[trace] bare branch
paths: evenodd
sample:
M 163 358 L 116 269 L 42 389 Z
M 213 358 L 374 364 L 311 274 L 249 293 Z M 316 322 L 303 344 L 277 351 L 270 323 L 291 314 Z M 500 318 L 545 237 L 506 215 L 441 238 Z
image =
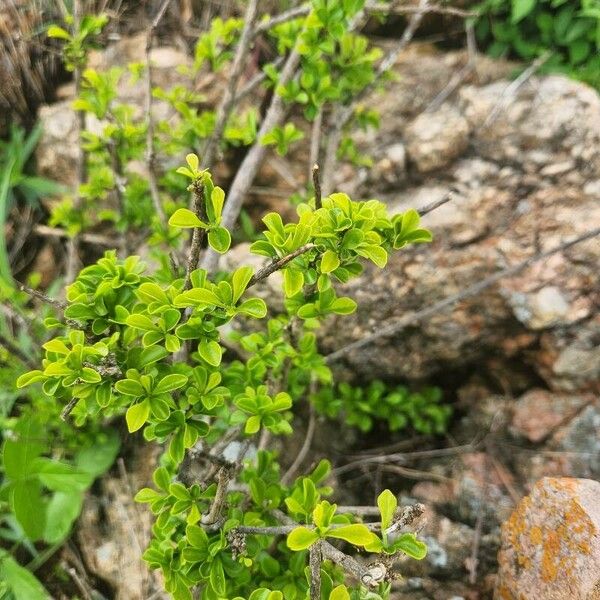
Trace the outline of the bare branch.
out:
M 310 412 L 308 425 L 303 444 L 300 450 L 292 464 L 280 480 L 283 485 L 287 485 L 290 483 L 305 459 L 310 449 L 314 435 L 316 423 L 316 413 L 313 402 L 309 402 L 309 408 Z
M 52 298 L 43 293 L 28 286 L 24 284 L 17 282 L 18 289 L 23 292 L 30 296 L 40 300 L 60 310 L 64 310 L 68 305 L 67 303 L 54 298 Z
M 353 576 L 364 585 L 372 588 L 376 587 L 385 580 L 388 574 L 387 568 L 381 563 L 377 563 L 366 568 L 353 558 L 339 550 L 326 541 L 323 541 L 321 547 L 323 558 L 328 559 L 342 567 L 348 573 Z
M 273 273 L 281 269 L 293 260 L 298 257 L 316 247 L 314 243 L 309 243 L 302 246 L 295 251 L 269 264 L 253 275 L 247 287 L 248 288 L 265 279 Z
M 198 268 L 199 259 L 203 241 L 205 234 L 205 230 L 200 227 L 193 228 L 192 239 L 188 261 L 184 286 L 184 290 L 190 289 L 191 285 L 191 273 Z M 204 222 L 206 218 L 204 215 L 204 186 L 199 180 L 194 183 L 193 195 L 194 203 L 194 211 L 200 220 Z
M 321 581 L 322 543 L 321 541 L 317 541 L 310 547 L 309 552 L 310 582 L 310 600 L 321 600 Z
M 82 199 L 80 193 L 80 188 L 85 182 L 87 178 L 86 161 L 86 153 L 83 147 L 82 140 L 82 135 L 85 130 L 85 111 L 76 111 L 77 131 L 77 136 L 78 142 L 77 147 L 76 170 L 76 188 L 74 198 L 73 209 L 78 212 L 81 208 Z M 75 278 L 79 260 L 78 257 L 78 249 L 79 245 L 78 234 L 69 239 L 67 246 L 67 261 L 65 278 L 67 283 L 71 283 Z M 76 33 L 80 28 L 82 16 L 82 0 L 73 0 L 73 29 Z M 75 97 L 79 97 L 81 92 L 82 84 L 83 70 L 84 64 L 76 64 L 74 70 Z
M 252 184 L 267 151 L 267 147 L 261 144 L 260 140 L 275 127 L 279 126 L 285 115 L 285 108 L 283 98 L 275 92 L 257 136 L 257 142 L 251 148 L 241 164 L 231 185 L 222 215 L 222 226 L 229 229 L 233 227 L 239 215 L 245 197 Z M 286 61 L 279 79 L 279 86 L 285 86 L 294 76 L 300 60 L 297 43 L 289 55 Z M 202 262 L 202 267 L 209 272 L 215 271 L 218 258 L 217 253 L 211 249 L 207 249 Z M 298 36 L 299 41 L 302 36 Z
M 244 17 L 244 25 L 228 78 L 227 87 L 216 112 L 215 126 L 203 149 L 201 163 L 203 169 L 211 167 L 220 141 L 228 120 L 237 100 L 236 89 L 247 59 L 248 52 L 252 39 L 252 31 L 257 14 L 258 0 L 249 0 Z
M 290 9 L 278 15 L 272 16 L 268 20 L 262 21 L 255 27 L 254 32 L 255 37 L 277 26 L 295 19 L 306 16 L 309 14 L 311 8 L 309 4 L 305 4 Z
M 320 170 L 319 165 L 315 163 L 312 169 L 312 176 L 313 184 L 315 195 L 315 209 L 319 210 L 322 206 L 322 193 L 320 181 Z
M 436 303 L 420 311 L 407 314 L 394 323 L 389 324 L 374 332 L 326 356 L 326 363 L 331 363 L 356 350 L 364 347 L 379 339 L 394 335 L 410 325 L 414 325 L 467 298 L 474 296 L 503 279 L 517 274 L 534 264 L 552 255 L 566 250 L 580 243 L 600 235 L 600 227 L 563 243 L 549 250 L 536 254 L 517 264 L 497 272 L 490 276 L 466 288 L 460 292 Z
M 147 167 L 150 192 L 154 208 L 161 224 L 166 227 L 166 217 L 161 203 L 160 196 L 156 174 L 156 158 L 154 142 L 153 92 L 153 79 L 151 57 L 151 51 L 152 43 L 155 32 L 169 5 L 172 0 L 164 0 L 151 24 L 146 37 L 145 53 L 146 69 L 146 104 L 145 109 L 147 125 L 146 138 L 146 163 Z

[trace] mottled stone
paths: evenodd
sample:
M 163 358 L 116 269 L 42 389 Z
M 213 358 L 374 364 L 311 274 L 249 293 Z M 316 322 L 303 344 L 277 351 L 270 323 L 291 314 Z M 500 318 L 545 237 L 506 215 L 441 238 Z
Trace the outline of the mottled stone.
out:
M 509 519 L 502 527 L 502 545 L 499 555 L 499 572 L 494 598 L 498 600 L 600 600 L 600 504 L 598 500 L 600 493 L 600 482 L 584 479 L 561 478 L 557 479 L 545 478 L 537 483 L 530 494 L 521 501 Z
M 511 428 L 515 435 L 522 436 L 535 443 L 541 442 L 550 435 L 562 424 L 569 421 L 590 399 L 583 396 L 570 394 L 566 395 L 557 394 L 544 390 L 537 389 L 527 392 L 514 404 Z

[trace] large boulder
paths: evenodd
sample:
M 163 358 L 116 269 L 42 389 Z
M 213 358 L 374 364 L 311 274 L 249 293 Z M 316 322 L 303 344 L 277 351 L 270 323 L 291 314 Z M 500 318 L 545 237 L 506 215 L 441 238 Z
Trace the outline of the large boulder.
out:
M 588 479 L 544 478 L 536 484 L 531 494 L 521 501 L 509 519 L 502 527 L 502 545 L 499 554 L 499 570 L 494 599 L 499 600 L 600 600 L 600 504 L 598 500 L 600 493 L 600 483 Z

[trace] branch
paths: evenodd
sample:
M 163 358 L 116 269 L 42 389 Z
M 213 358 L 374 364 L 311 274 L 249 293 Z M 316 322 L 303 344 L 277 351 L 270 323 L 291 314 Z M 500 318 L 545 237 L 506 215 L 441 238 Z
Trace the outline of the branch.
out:
M 118 240 L 99 234 L 97 234 L 84 232 L 79 235 L 79 239 L 84 242 L 103 246 L 111 248 L 116 248 L 119 244 Z M 34 227 L 33 231 L 37 234 L 41 236 L 64 238 L 69 238 L 69 233 L 62 229 L 39 224 Z
M 374 588 L 386 579 L 388 572 L 386 567 L 381 563 L 377 563 L 366 568 L 353 558 L 339 550 L 332 545 L 328 541 L 323 541 L 321 547 L 323 558 L 328 559 L 342 567 L 348 573 L 352 575 L 365 586 Z
M 515 265 L 499 271 L 456 294 L 446 298 L 420 311 L 407 314 L 394 323 L 389 324 L 374 332 L 326 356 L 326 362 L 331 363 L 352 352 L 368 345 L 379 339 L 395 335 L 408 326 L 412 326 L 465 299 L 474 296 L 503 279 L 517 274 L 534 264 L 548 257 L 568 249 L 580 243 L 600 235 L 600 228 L 596 228 L 569 241 L 563 243 L 549 250 L 536 254 L 525 260 Z
M 153 80 L 152 76 L 151 51 L 153 36 L 169 5 L 172 0 L 164 0 L 151 24 L 146 37 L 145 53 L 146 69 L 146 103 L 145 110 L 147 123 L 146 142 L 146 162 L 148 174 L 150 192 L 155 211 L 164 228 L 166 225 L 166 217 L 161 203 L 159 189 L 155 171 L 156 167 L 156 157 L 154 143 L 154 119 L 152 111 L 153 105 Z
M 240 99 L 236 95 L 236 89 L 247 59 L 248 50 L 252 39 L 252 30 L 257 13 L 258 0 L 249 0 L 244 17 L 244 25 L 228 79 L 227 87 L 216 112 L 215 126 L 211 135 L 205 145 L 202 154 L 201 168 L 205 169 L 211 167 L 220 141 L 228 120 L 236 102 Z
M 191 273 L 198 268 L 200 253 L 205 234 L 205 230 L 199 226 L 193 229 L 191 246 L 188 261 L 184 286 L 184 290 L 190 289 L 191 285 Z M 194 212 L 203 223 L 206 219 L 204 215 L 204 185 L 199 181 L 195 181 L 193 185 Z
M 223 506 L 225 501 L 227 489 L 230 478 L 229 472 L 227 468 L 223 467 L 219 471 L 217 477 L 217 491 L 210 510 L 208 514 L 203 516 L 201 520 L 202 525 L 209 526 L 219 523 Z
M 319 540 L 312 545 L 309 550 L 310 583 L 310 600 L 321 600 L 321 573 L 322 551 L 322 546 L 323 542 Z
M 238 217 L 245 197 L 258 171 L 267 151 L 267 146 L 262 145 L 260 141 L 265 135 L 282 122 L 285 114 L 285 108 L 283 98 L 275 92 L 256 138 L 256 142 L 248 152 L 238 170 L 229 191 L 222 215 L 221 226 L 231 230 Z M 298 40 L 288 57 L 286 61 L 279 79 L 278 86 L 285 86 L 294 76 L 300 60 L 300 55 L 298 51 L 299 41 L 303 36 L 299 35 Z M 211 249 L 207 249 L 202 262 L 202 267 L 209 272 L 215 271 L 218 259 L 217 253 Z
M 73 206 L 74 211 L 77 212 L 81 210 L 82 199 L 80 193 L 80 188 L 85 182 L 87 177 L 86 166 L 86 154 L 82 144 L 82 135 L 85 130 L 85 112 L 81 111 L 76 111 L 77 131 L 77 136 L 78 142 L 77 147 L 76 170 L 76 187 Z M 75 278 L 77 269 L 78 257 L 78 235 L 75 235 L 69 239 L 67 248 L 66 282 L 71 283 Z M 73 0 L 73 31 L 78 32 L 80 28 L 82 16 L 82 8 L 81 4 L 82 0 Z M 76 99 L 80 96 L 82 85 L 82 70 L 85 64 L 75 64 L 74 73 L 75 93 Z
M 16 282 L 19 290 L 29 295 L 30 296 L 40 300 L 60 310 L 64 310 L 68 305 L 67 303 L 54 298 L 52 298 L 45 294 L 26 285 L 19 282 Z
M 247 288 L 248 288 L 265 279 L 275 272 L 281 269 L 296 258 L 315 248 L 317 246 L 313 243 L 307 243 L 288 255 L 274 261 L 261 269 L 253 275 L 248 284 Z
M 315 209 L 319 210 L 322 206 L 322 191 L 320 181 L 320 170 L 319 166 L 316 162 L 312 168 L 312 176 L 313 184 L 315 195 Z
M 275 16 L 270 17 L 269 19 L 261 22 L 255 27 L 253 35 L 257 36 L 277 26 L 295 19 L 306 16 L 309 14 L 311 7 L 308 3 L 288 10 Z
M 313 440 L 316 423 L 316 413 L 313 402 L 309 402 L 309 407 L 310 413 L 308 426 L 303 444 L 300 450 L 292 464 L 280 480 L 283 485 L 288 485 L 299 469 L 299 468 L 309 452 Z

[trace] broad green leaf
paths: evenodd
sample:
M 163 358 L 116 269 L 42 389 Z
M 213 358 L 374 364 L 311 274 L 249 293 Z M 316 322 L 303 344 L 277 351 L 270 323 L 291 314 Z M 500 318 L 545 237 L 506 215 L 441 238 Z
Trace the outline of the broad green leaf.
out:
M 154 331 L 158 328 L 148 316 L 140 314 L 132 314 L 127 317 L 126 321 L 127 325 L 140 329 L 144 331 Z
M 122 394 L 130 396 L 137 397 L 144 395 L 145 391 L 142 385 L 137 381 L 130 379 L 125 379 L 116 382 L 115 385 L 116 390 Z
M 294 551 L 299 551 L 307 549 L 319 539 L 318 533 L 305 527 L 301 526 L 291 531 L 288 535 L 286 541 L 288 548 Z
M 46 435 L 40 421 L 37 417 L 30 416 L 25 418 L 20 419 L 14 429 L 12 435 L 7 437 L 3 447 L 3 465 L 6 476 L 10 479 L 14 481 L 27 477 L 31 470 L 35 460 L 44 452 L 46 445 Z
M 511 0 L 512 9 L 511 12 L 511 19 L 512 23 L 517 23 L 523 19 L 530 14 L 535 7 L 537 0 Z
M 55 544 L 66 538 L 70 531 L 73 524 L 80 514 L 83 502 L 83 494 L 79 493 L 75 490 L 54 493 L 48 505 L 46 526 L 44 534 L 45 541 L 51 544 Z
M 256 298 L 252 298 L 243 302 L 237 309 L 238 312 L 254 318 L 264 318 L 267 313 L 267 306 L 263 299 Z
M 206 224 L 201 221 L 196 214 L 188 209 L 180 208 L 173 213 L 168 222 L 170 226 L 182 228 L 193 228 L 206 227 Z
M 350 600 L 350 596 L 347 589 L 345 585 L 340 585 L 333 589 L 329 596 L 329 600 Z
M 169 353 L 163 346 L 151 346 L 146 348 L 141 352 L 140 357 L 138 362 L 139 368 L 142 368 L 165 358 Z
M 8 588 L 9 594 L 15 600 L 50 600 L 51 596 L 45 589 L 39 581 L 30 571 L 25 568 L 20 566 L 5 550 L 0 549 L 0 582 L 4 583 Z
M 173 391 L 178 389 L 184 386 L 188 382 L 188 377 L 184 375 L 178 374 L 170 374 L 161 379 L 157 386 L 152 390 L 156 394 L 160 394 Z
M 394 547 L 396 551 L 400 551 L 417 560 L 422 560 L 427 554 L 427 548 L 426 544 L 416 538 L 415 534 L 411 533 L 403 533 L 394 543 Z
M 10 500 L 10 506 L 16 518 L 26 534 L 33 542 L 42 539 L 44 534 L 46 523 L 46 507 L 42 497 L 41 483 L 35 479 L 29 479 L 15 482 L 11 487 Z
M 200 355 L 206 362 L 212 366 L 217 367 L 220 365 L 222 357 L 222 348 L 216 341 L 203 339 L 199 342 L 198 351 Z
M 191 170 L 194 172 L 198 171 L 199 165 L 199 159 L 197 155 L 193 153 L 190 153 L 186 155 L 186 161 Z
M 64 463 L 46 458 L 39 458 L 34 461 L 31 469 L 31 473 L 35 473 L 41 482 L 50 490 L 69 493 L 75 490 L 82 491 L 86 489 L 93 482 L 93 477 L 88 473 L 77 469 L 69 464 Z
M 355 312 L 357 307 L 356 302 L 350 298 L 346 297 L 342 297 L 340 298 L 336 298 L 330 306 L 329 309 L 333 312 L 337 314 L 343 314 L 341 315 L 351 314 Z
M 211 563 L 210 568 L 210 572 L 209 579 L 211 586 L 216 593 L 220 596 L 224 595 L 226 591 L 226 584 L 225 575 L 222 562 L 218 558 Z
M 261 417 L 257 415 L 253 415 L 247 420 L 244 431 L 248 435 L 252 435 L 258 432 L 260 428 L 261 422 Z
M 61 39 L 68 41 L 71 39 L 70 34 L 63 28 L 56 25 L 49 25 L 47 32 L 48 37 L 52 38 Z
M 40 381 L 42 381 L 47 378 L 41 370 L 35 370 L 25 373 L 18 378 L 16 382 L 16 387 L 19 389 Z
M 360 524 L 353 524 L 331 529 L 330 529 L 326 536 L 344 540 L 356 546 L 364 546 L 369 544 L 375 535 L 364 525 Z
M 320 268 L 323 273 L 329 273 L 335 270 L 340 264 L 339 258 L 336 253 L 331 250 L 327 250 L 322 256 Z
M 129 432 L 132 433 L 140 429 L 146 422 L 150 413 L 150 403 L 145 399 L 143 402 L 130 406 L 126 413 L 126 420 Z
M 226 228 L 218 226 L 208 232 L 208 241 L 210 245 L 213 249 L 219 253 L 223 254 L 229 249 L 231 242 L 231 236 L 229 232 Z
M 233 303 L 236 303 L 245 291 L 253 275 L 253 269 L 247 266 L 239 268 L 233 273 L 231 282 L 233 291 Z
M 298 293 L 302 288 L 304 284 L 304 276 L 303 272 L 297 269 L 287 267 L 289 268 L 283 269 L 284 291 L 286 296 L 291 297 Z

